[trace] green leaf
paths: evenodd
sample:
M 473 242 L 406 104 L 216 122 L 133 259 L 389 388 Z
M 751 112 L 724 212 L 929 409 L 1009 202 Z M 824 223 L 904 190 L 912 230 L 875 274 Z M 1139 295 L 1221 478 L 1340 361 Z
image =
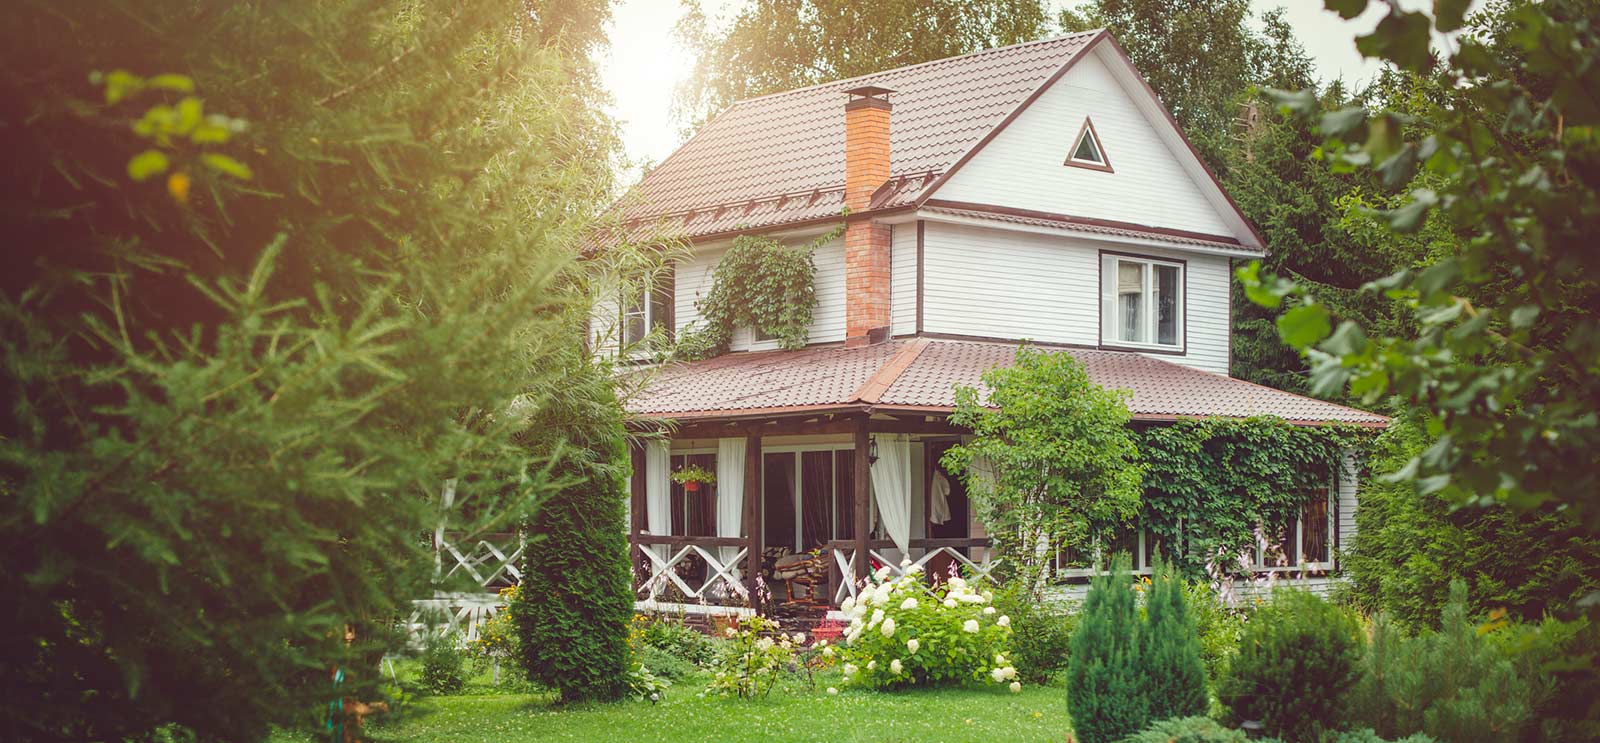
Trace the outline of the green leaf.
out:
M 1416 231 L 1421 226 L 1428 211 L 1438 203 L 1438 196 L 1430 189 L 1418 189 L 1412 193 L 1412 200 L 1403 206 L 1393 210 L 1387 210 L 1378 212 L 1396 232 L 1409 233 Z
M 1342 135 L 1360 126 L 1367 119 L 1368 113 L 1366 107 L 1356 106 L 1326 113 L 1322 117 L 1318 126 L 1319 132 L 1328 138 Z
M 201 161 L 207 166 L 219 172 L 244 180 L 250 180 L 253 176 L 251 169 L 243 163 L 229 156 L 218 153 L 206 153 L 201 156 Z
M 1401 132 L 1401 123 L 1398 117 L 1392 114 L 1386 113 L 1370 119 L 1367 130 L 1368 136 L 1362 147 L 1374 163 L 1382 163 L 1400 151 L 1402 145 Z
M 1277 320 L 1276 324 L 1281 338 L 1289 345 L 1299 350 L 1304 350 L 1328 336 L 1332 328 L 1329 314 L 1326 308 L 1318 304 L 1303 304 L 1289 310 Z
M 1461 28 L 1464 23 L 1466 13 L 1472 0 L 1435 0 L 1434 7 L 1435 26 L 1441 32 L 1447 33 Z
M 170 165 L 169 159 L 166 154 L 158 150 L 151 149 L 140 153 L 128 161 L 127 168 L 128 175 L 135 181 L 141 182 L 166 171 Z
M 1359 354 L 1365 351 L 1368 345 L 1368 340 L 1362 328 L 1355 322 L 1348 320 L 1341 322 L 1335 333 L 1319 346 L 1322 350 L 1334 355 L 1342 357 Z
M 1368 4 L 1367 0 L 1325 0 L 1324 5 L 1327 10 L 1335 12 L 1343 19 L 1348 20 L 1356 18 L 1365 10 Z
M 185 75 L 169 73 L 154 76 L 145 82 L 148 87 L 174 91 L 187 94 L 194 92 L 195 86 L 192 78 Z
M 143 79 L 124 70 L 119 69 L 113 71 L 105 76 L 105 97 L 107 105 L 114 105 L 129 96 L 142 90 L 144 83 Z
M 1431 25 L 1426 15 L 1419 12 L 1397 12 L 1392 9 L 1370 34 L 1357 37 L 1356 42 L 1357 49 L 1365 56 L 1389 60 L 1403 69 L 1424 73 L 1434 63 L 1430 47 L 1430 35 Z
M 1317 109 L 1318 105 L 1315 95 L 1309 90 L 1296 90 L 1292 91 L 1273 88 L 1267 88 L 1262 91 L 1264 96 L 1270 101 L 1275 104 L 1281 113 L 1303 116 L 1309 115 Z
M 1510 321 L 1513 328 L 1518 329 L 1525 329 L 1531 327 L 1534 321 L 1540 313 L 1540 308 L 1535 305 L 1523 305 L 1513 309 L 1510 315 Z
M 173 128 L 177 134 L 189 134 L 200 124 L 202 116 L 202 104 L 199 99 L 191 96 L 182 99 L 176 106 L 176 122 Z

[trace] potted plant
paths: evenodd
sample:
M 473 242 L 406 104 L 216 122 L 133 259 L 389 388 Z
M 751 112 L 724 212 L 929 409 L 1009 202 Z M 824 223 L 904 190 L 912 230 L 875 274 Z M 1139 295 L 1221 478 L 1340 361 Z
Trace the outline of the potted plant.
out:
M 672 480 L 682 485 L 687 493 L 697 493 L 703 483 L 713 483 L 717 480 L 715 474 L 698 465 L 690 464 L 672 472 L 670 476 Z

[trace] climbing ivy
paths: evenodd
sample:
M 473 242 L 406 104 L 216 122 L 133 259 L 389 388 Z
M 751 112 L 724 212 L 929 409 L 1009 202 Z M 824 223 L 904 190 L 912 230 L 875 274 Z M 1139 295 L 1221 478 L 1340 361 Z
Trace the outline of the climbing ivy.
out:
M 1142 430 L 1140 447 L 1145 466 L 1141 524 L 1181 570 L 1198 578 L 1215 555 L 1239 555 L 1254 544 L 1257 525 L 1292 516 L 1306 491 L 1326 487 L 1347 450 L 1363 451 L 1372 437 L 1360 428 L 1337 426 L 1296 426 L 1275 418 L 1185 420 Z
M 715 269 L 712 288 L 697 304 L 704 325 L 685 332 L 678 344 L 678 356 L 689 359 L 709 358 L 727 352 L 735 328 L 748 326 L 765 335 L 775 336 L 782 348 L 793 351 L 806 345 L 815 303 L 815 250 L 839 236 L 843 230 L 841 226 L 804 245 L 788 246 L 769 236 L 743 235 L 736 238 Z

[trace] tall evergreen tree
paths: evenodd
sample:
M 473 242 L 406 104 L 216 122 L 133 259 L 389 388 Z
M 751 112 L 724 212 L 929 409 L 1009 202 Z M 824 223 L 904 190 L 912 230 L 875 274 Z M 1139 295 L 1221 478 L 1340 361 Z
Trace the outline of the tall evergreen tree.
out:
M 1141 635 L 1141 665 L 1144 682 L 1143 691 L 1149 703 L 1149 720 L 1160 720 L 1204 715 L 1208 705 L 1206 678 L 1197 628 L 1187 606 L 1183 582 L 1174 568 L 1157 560 L 1146 602 L 1146 624 Z
M 458 480 L 450 527 L 476 533 L 521 519 L 562 484 L 546 471 L 555 448 L 523 411 L 548 409 L 600 391 L 562 381 L 582 371 L 577 327 L 588 306 L 569 256 L 584 224 L 610 189 L 611 130 L 544 44 L 530 4 L 513 0 L 431 2 L 70 4 L 36 1 L 11 8 L 0 34 L 0 124 L 9 139 L 0 221 L 10 262 L 0 278 L 0 381 L 8 403 L 0 418 L 0 624 L 0 658 L 0 737 L 10 741 L 125 739 L 174 723 L 207 740 L 260 740 L 272 725 L 308 721 L 335 695 L 367 695 L 387 627 L 429 586 L 433 564 L 421 535 L 437 523 L 440 483 Z M 335 691 L 328 675 L 337 666 L 348 679 Z
M 1068 708 L 1076 737 L 1085 743 L 1112 743 L 1141 730 L 1150 721 L 1148 700 L 1144 691 L 1140 660 L 1141 651 L 1140 624 L 1127 555 L 1117 555 L 1108 572 L 1094 579 L 1083 605 L 1079 626 L 1072 636 L 1067 675 Z

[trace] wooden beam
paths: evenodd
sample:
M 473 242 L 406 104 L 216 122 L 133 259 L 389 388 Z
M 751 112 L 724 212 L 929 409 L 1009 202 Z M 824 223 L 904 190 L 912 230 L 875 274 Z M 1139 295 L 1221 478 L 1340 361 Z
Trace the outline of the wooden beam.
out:
M 764 542 L 762 476 L 762 438 L 758 435 L 746 436 L 743 497 L 744 501 L 744 527 L 747 543 L 747 555 L 745 577 L 751 606 L 759 613 L 764 610 L 758 597 L 763 560 Z
M 853 434 L 859 426 L 859 417 L 820 416 L 802 419 L 779 419 L 722 423 L 707 422 L 686 424 L 673 432 L 673 439 L 706 439 L 756 435 L 763 436 L 800 435 Z M 868 424 L 870 432 L 934 435 L 957 435 L 969 432 L 965 429 L 952 425 L 941 415 L 936 416 L 934 421 L 925 420 L 930 414 L 912 414 L 889 419 L 871 418 Z
M 868 418 L 864 416 L 857 419 L 854 440 L 854 487 L 853 500 L 854 508 L 855 574 L 852 579 L 858 583 L 866 577 L 869 571 L 868 548 L 870 525 L 870 462 L 868 457 L 871 438 Z
M 630 479 L 630 514 L 629 535 L 638 535 L 647 529 L 646 472 L 646 460 L 644 446 L 638 442 L 630 445 L 630 457 L 632 468 Z M 630 555 L 630 561 L 635 556 Z

